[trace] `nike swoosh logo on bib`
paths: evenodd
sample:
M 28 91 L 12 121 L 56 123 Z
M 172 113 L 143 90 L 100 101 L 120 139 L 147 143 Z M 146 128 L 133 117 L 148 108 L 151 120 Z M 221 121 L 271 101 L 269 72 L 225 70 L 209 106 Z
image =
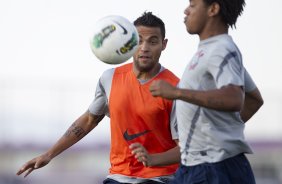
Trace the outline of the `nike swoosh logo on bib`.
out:
M 141 136 L 151 131 L 152 130 L 148 130 L 135 134 L 133 134 L 129 135 L 127 130 L 126 130 L 123 135 L 124 139 L 128 141 L 132 140 Z

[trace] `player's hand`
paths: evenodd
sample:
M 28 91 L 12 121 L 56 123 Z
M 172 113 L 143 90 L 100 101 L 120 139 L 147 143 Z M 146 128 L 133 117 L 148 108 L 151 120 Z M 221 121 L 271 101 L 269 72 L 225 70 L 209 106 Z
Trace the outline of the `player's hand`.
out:
M 129 146 L 129 148 L 130 148 L 132 152 L 131 152 L 139 162 L 142 162 L 145 167 L 151 166 L 152 164 L 152 159 L 150 155 L 144 147 L 145 146 L 143 146 L 139 143 L 134 143 Z
M 177 93 L 176 95 L 177 90 L 178 89 L 165 81 L 161 80 L 155 80 L 157 81 L 153 81 L 149 89 L 150 89 L 151 94 L 155 97 L 162 97 L 164 98 L 173 100 L 177 98 Z
M 48 164 L 51 160 L 51 159 L 47 154 L 43 154 L 43 155 L 37 157 L 31 160 L 26 163 L 20 168 L 16 174 L 18 175 L 22 175 L 20 174 L 25 173 L 24 176 L 25 177 L 29 175 L 33 170 L 38 169 Z

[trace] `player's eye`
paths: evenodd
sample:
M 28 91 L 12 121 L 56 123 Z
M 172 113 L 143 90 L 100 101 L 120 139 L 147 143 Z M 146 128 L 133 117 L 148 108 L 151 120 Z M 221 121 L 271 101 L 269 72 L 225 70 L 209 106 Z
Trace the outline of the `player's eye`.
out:
M 156 39 L 152 40 L 151 39 L 150 44 L 154 45 L 158 44 L 158 40 L 154 40 Z

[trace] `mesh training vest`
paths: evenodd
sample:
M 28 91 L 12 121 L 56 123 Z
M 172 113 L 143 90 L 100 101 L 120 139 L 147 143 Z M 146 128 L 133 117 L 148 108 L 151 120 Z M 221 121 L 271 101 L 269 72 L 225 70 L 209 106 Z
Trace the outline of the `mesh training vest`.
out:
M 110 174 L 120 174 L 128 176 L 133 176 L 147 178 L 173 174 L 176 171 L 178 164 L 162 167 L 144 167 L 143 164 L 138 162 L 131 153 L 129 147 L 130 143 L 139 142 L 147 149 L 149 153 L 158 153 L 166 151 L 176 146 L 175 141 L 171 139 L 170 126 L 170 115 L 172 107 L 172 101 L 163 99 L 159 97 L 153 97 L 149 90 L 152 80 L 159 79 L 165 80 L 176 86 L 179 80 L 173 73 L 166 69 L 149 81 L 144 84 L 140 84 L 133 72 L 133 65 L 131 63 L 115 68 L 109 100 L 109 105 L 111 128 L 111 142 L 110 161 L 111 163 Z

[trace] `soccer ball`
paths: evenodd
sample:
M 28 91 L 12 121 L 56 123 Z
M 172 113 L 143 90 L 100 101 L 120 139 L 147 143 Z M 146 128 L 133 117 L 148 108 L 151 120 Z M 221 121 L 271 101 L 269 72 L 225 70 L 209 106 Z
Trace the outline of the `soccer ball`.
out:
M 124 62 L 131 58 L 137 49 L 139 41 L 139 36 L 137 30 L 133 24 L 128 20 L 121 16 L 115 15 L 111 15 L 102 18 L 96 22 L 93 36 L 91 39 L 90 43 L 92 51 L 98 59 L 106 63 L 111 64 L 119 64 Z

